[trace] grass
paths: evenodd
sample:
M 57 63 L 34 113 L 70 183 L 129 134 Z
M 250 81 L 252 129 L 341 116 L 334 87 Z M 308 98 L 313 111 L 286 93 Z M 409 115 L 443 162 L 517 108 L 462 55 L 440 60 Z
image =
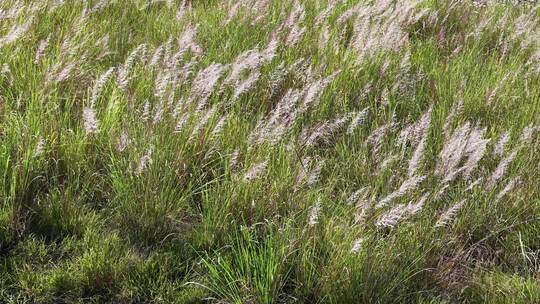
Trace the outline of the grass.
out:
M 427 0 L 417 3 L 385 1 L 165 1 L 32 1 L 7 0 L 0 2 L 0 303 L 533 303 L 539 301 L 540 163 L 539 9 L 534 4 Z

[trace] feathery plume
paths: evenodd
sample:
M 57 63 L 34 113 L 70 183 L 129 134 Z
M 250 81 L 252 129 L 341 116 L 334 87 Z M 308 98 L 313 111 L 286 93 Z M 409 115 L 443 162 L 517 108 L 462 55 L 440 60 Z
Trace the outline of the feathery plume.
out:
M 256 179 L 261 176 L 261 174 L 266 170 L 268 163 L 267 159 L 264 161 L 259 163 L 252 166 L 245 175 L 244 177 L 244 181 L 246 182 L 250 182 Z
M 412 202 L 407 205 L 403 204 L 398 205 L 382 215 L 376 223 L 376 226 L 380 228 L 390 228 L 394 227 L 402 221 L 408 218 L 417 214 L 423 207 L 430 193 L 426 193 L 421 197 L 417 203 L 412 203 Z
M 520 145 L 524 146 L 525 145 L 529 143 L 533 135 L 533 133 L 539 129 L 539 127 L 535 127 L 531 125 L 530 125 L 526 127 L 525 127 L 518 141 Z
M 518 183 L 519 183 L 520 179 L 519 177 L 514 177 L 516 178 L 511 179 L 508 183 L 497 195 L 495 201 L 497 202 L 501 200 L 506 194 L 513 190 Z
M 16 25 L 10 30 L 6 36 L 2 37 L 0 37 L 0 49 L 4 46 L 14 42 L 24 35 L 30 28 L 32 26 L 33 22 L 33 18 L 32 17 L 26 20 L 26 22 L 22 24 Z
M 482 158 L 487 150 L 487 146 L 491 139 L 483 139 L 483 134 L 485 133 L 486 129 L 473 128 L 468 137 L 467 144 L 465 148 L 465 152 L 468 156 L 467 160 L 461 169 L 465 178 L 469 178 L 474 169 L 477 167 L 478 163 Z
M 451 125 L 453 121 L 456 116 L 460 115 L 463 110 L 464 106 L 463 105 L 463 101 L 459 98 L 456 103 L 454 103 L 452 107 L 448 116 L 446 117 L 445 122 L 443 127 L 443 131 L 446 139 L 450 136 L 449 132 L 451 129 Z
M 63 67 L 63 68 L 56 76 L 54 80 L 56 84 L 64 81 L 71 77 L 72 73 L 77 70 L 77 66 L 81 63 L 77 61 L 71 61 Z
M 141 117 L 142 121 L 144 122 L 148 121 L 150 114 L 150 104 L 148 100 L 145 100 L 144 106 L 143 107 L 143 111 Z
M 406 180 L 402 183 L 399 189 L 391 193 L 381 200 L 379 202 L 376 207 L 380 208 L 386 205 L 393 200 L 406 194 L 411 191 L 415 189 L 425 180 L 426 176 L 425 175 L 423 176 L 413 176 Z
M 207 110 L 205 114 L 201 117 L 199 122 L 197 123 L 193 129 L 189 139 L 190 141 L 195 139 L 203 129 L 211 118 L 213 117 L 215 112 L 216 112 L 216 107 L 214 107 L 208 110 Z
M 93 87 L 91 97 L 91 102 L 90 100 L 91 107 L 93 107 L 99 98 L 102 92 L 105 85 L 110 78 L 113 74 L 115 68 L 111 67 L 98 78 Z
M 515 150 L 508 156 L 502 160 L 501 160 L 499 164 L 495 170 L 490 177 L 487 183 L 487 187 L 488 189 L 492 189 L 496 184 L 499 179 L 504 176 L 508 167 L 513 160 L 517 155 L 517 150 Z
M 324 23 L 328 18 L 331 14 L 335 8 L 335 3 L 330 3 L 325 10 L 322 11 L 315 19 L 315 26 L 317 27 Z
M 351 253 L 355 254 L 359 253 L 362 247 L 363 239 L 361 238 L 357 239 L 356 239 L 353 244 L 351 249 Z
M 369 107 L 366 107 L 361 111 L 355 114 L 352 119 L 350 124 L 347 130 L 347 134 L 353 134 L 354 132 L 358 127 L 359 126 L 364 123 L 365 119 L 368 114 L 369 110 Z
M 307 178 L 306 184 L 307 186 L 311 186 L 315 184 L 319 179 L 319 177 L 323 167 L 324 167 L 325 161 L 323 160 L 319 160 L 317 161 L 316 161 L 313 169 L 308 173 Z
M 317 198 L 316 202 L 315 203 L 310 209 L 308 220 L 308 224 L 309 226 L 313 226 L 317 224 L 318 223 L 318 219 L 320 215 L 321 209 L 321 203 L 320 198 Z
M 435 175 L 444 177 L 446 182 L 452 181 L 459 172 L 457 168 L 463 156 L 467 143 L 468 138 L 470 131 L 470 123 L 467 123 L 455 130 L 451 138 L 446 141 L 442 151 L 440 152 L 439 157 L 435 170 Z
M 466 201 L 465 198 L 452 206 L 440 216 L 438 220 L 435 225 L 435 227 L 442 227 L 446 226 L 452 222 L 459 211 L 464 205 Z
M 302 143 L 309 147 L 314 146 L 322 142 L 328 141 L 331 136 L 344 125 L 349 118 L 349 115 L 345 115 L 344 117 L 338 118 L 333 121 L 328 121 L 320 123 L 313 127 L 307 130 L 302 131 L 301 138 Z
M 98 132 L 99 126 L 99 122 L 96 117 L 96 114 L 94 109 L 89 107 L 85 107 L 83 110 L 83 116 L 84 128 L 87 134 L 96 133 Z
M 510 134 L 507 130 L 505 133 L 501 134 L 495 146 L 494 147 L 494 152 L 495 156 L 499 156 L 500 157 L 504 152 L 506 146 L 510 138 Z
M 37 64 L 40 62 L 49 44 L 50 40 L 50 36 L 48 36 L 47 39 L 42 40 L 40 41 L 36 50 L 35 58 L 34 59 L 34 63 Z
M 407 207 L 403 204 L 399 204 L 381 216 L 378 220 L 375 225 L 379 228 L 391 228 L 396 226 L 405 216 L 407 212 Z
M 212 63 L 211 65 L 204 69 L 199 72 L 193 81 L 192 86 L 191 92 L 190 99 L 197 97 L 200 98 L 199 103 L 197 107 L 197 111 L 200 111 L 206 104 L 207 99 L 209 98 L 213 91 L 221 75 L 225 68 L 226 67 L 222 65 L 217 63 Z
M 135 48 L 130 54 L 127 58 L 125 63 L 118 69 L 117 78 L 118 86 L 126 92 L 130 80 L 131 72 L 137 58 L 142 56 L 142 54 L 146 52 L 146 44 L 141 44 Z
M 414 131 L 420 135 L 420 141 L 417 147 L 414 152 L 412 157 L 409 162 L 408 172 L 408 176 L 411 177 L 415 175 L 420 165 L 421 161 L 423 157 L 427 142 L 429 126 L 431 121 L 431 117 L 432 109 L 430 108 L 421 118 L 416 126 Z
M 249 70 L 254 70 L 258 69 L 262 61 L 262 57 L 258 49 L 252 49 L 254 50 L 249 50 L 241 54 L 236 58 L 234 63 L 231 64 L 231 71 L 227 78 L 224 81 L 223 86 L 228 85 L 232 83 L 236 83 L 242 75 L 244 71 Z
M 325 24 L 322 28 L 320 32 L 319 37 L 318 44 L 320 52 L 321 51 L 325 49 L 327 45 L 330 38 L 330 33 L 328 24 Z
M 249 76 L 244 80 L 239 82 L 235 85 L 235 87 L 232 99 L 235 100 L 239 98 L 242 94 L 250 90 L 256 83 L 259 79 L 261 75 L 260 71 L 256 70 L 252 72 L 251 72 Z
M 382 148 L 383 140 L 387 133 L 391 130 L 393 123 L 394 122 L 390 122 L 380 127 L 379 127 L 372 132 L 368 137 L 366 140 L 366 142 L 371 148 L 373 154 L 376 158 L 378 156 L 381 149 Z
M 214 127 L 212 131 L 212 136 L 215 137 L 219 135 L 222 132 L 227 119 L 230 118 L 226 115 L 220 118 L 220 119 Z
M 45 147 L 45 140 L 40 136 L 37 141 L 36 146 L 34 150 L 34 157 L 40 156 L 43 152 Z
M 121 133 L 118 139 L 116 147 L 118 152 L 122 152 L 126 149 L 130 142 L 128 134 L 126 130 L 124 128 Z
M 201 55 L 203 51 L 201 47 L 199 46 L 195 40 L 197 33 L 197 27 L 189 26 L 182 34 L 178 40 L 178 42 L 179 50 L 177 55 L 178 57 L 182 57 L 185 52 L 189 50 L 194 54 L 197 55 Z
M 143 173 L 152 163 L 153 162 L 152 157 L 154 147 L 155 146 L 151 145 L 150 146 L 145 152 L 141 158 L 140 158 L 136 173 L 139 174 Z
M 239 149 L 235 149 L 231 155 L 230 160 L 230 167 L 233 168 L 237 167 L 238 163 L 239 155 Z
M 318 105 L 319 99 L 324 90 L 333 80 L 340 72 L 340 69 L 327 77 L 323 79 L 318 80 L 308 85 L 306 89 L 306 92 L 302 106 L 302 113 L 311 107 L 314 107 Z
M 190 116 L 189 112 L 185 112 L 178 120 L 174 129 L 174 133 L 181 133 L 188 121 Z
M 366 199 L 369 192 L 369 187 L 364 187 L 355 191 L 348 197 L 347 201 L 349 205 L 356 205 L 357 203 Z

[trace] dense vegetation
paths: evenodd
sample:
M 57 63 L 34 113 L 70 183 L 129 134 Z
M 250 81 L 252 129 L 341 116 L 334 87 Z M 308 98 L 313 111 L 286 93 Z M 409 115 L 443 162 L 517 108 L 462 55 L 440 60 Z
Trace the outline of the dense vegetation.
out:
M 540 91 L 540 11 L 535 5 L 480 1 L 244 0 L 240 1 L 54 0 L 1 0 L 0 7 L 0 303 L 540 303 Z

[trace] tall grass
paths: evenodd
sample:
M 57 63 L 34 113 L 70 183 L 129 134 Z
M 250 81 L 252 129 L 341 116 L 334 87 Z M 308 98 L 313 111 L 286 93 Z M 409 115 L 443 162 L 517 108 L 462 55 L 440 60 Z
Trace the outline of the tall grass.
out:
M 116 1 L 3 0 L 0 7 L 0 302 L 20 303 L 532 303 L 540 301 L 538 279 L 540 193 L 539 90 L 540 19 L 535 4 L 487 1 L 254 1 Z

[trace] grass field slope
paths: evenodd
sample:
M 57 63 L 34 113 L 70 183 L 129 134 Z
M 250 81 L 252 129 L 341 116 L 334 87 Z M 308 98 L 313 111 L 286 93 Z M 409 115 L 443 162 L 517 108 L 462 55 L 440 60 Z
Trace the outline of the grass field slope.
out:
M 0 303 L 336 303 L 540 303 L 540 6 L 525 1 L 355 0 L 0 0 Z

